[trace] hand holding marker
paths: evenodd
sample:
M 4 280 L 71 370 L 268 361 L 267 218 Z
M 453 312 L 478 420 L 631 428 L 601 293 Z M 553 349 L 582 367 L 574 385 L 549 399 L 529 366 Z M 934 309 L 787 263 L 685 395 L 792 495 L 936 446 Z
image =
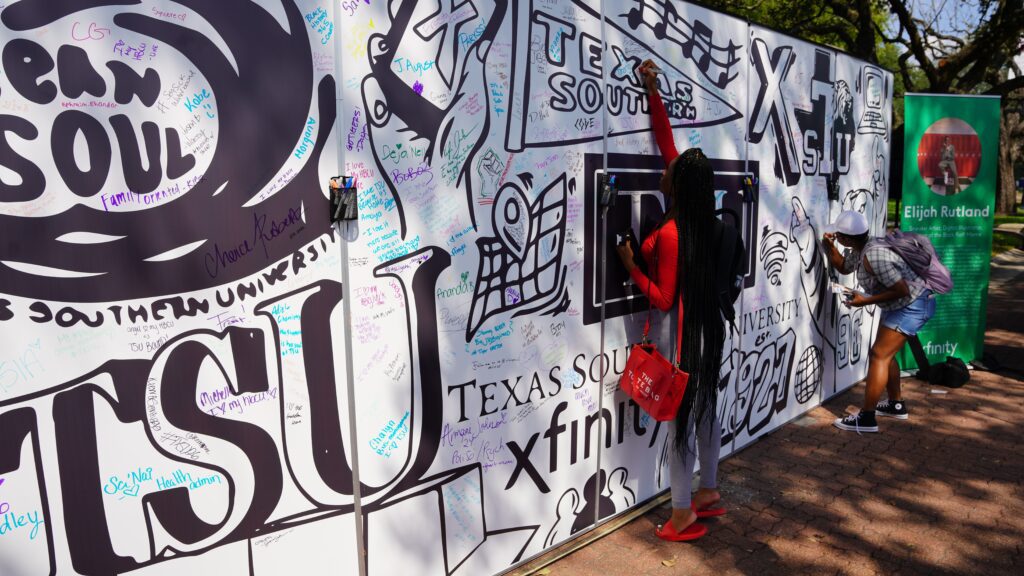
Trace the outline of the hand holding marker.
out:
M 858 295 L 859 296 L 864 299 L 866 295 L 858 291 L 835 282 L 830 282 L 833 293 L 841 293 L 841 297 L 845 305 L 850 306 Z
M 635 69 L 642 82 L 650 89 L 653 89 L 655 81 L 655 77 L 659 74 L 664 74 L 663 70 L 658 67 L 652 60 L 645 60 L 642 64 Z

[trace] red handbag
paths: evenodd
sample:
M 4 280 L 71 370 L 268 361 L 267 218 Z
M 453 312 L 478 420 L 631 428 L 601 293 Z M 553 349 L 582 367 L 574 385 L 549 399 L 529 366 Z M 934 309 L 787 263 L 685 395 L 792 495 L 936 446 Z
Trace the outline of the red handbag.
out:
M 634 345 L 631 349 L 625 369 L 619 380 L 619 386 L 637 405 L 657 421 L 668 421 L 675 418 L 689 379 L 689 374 L 683 371 L 663 357 L 658 351 L 656 345 L 647 339 L 650 328 L 650 305 L 641 343 Z M 680 287 L 675 359 L 679 359 L 681 355 L 682 330 L 684 313 Z

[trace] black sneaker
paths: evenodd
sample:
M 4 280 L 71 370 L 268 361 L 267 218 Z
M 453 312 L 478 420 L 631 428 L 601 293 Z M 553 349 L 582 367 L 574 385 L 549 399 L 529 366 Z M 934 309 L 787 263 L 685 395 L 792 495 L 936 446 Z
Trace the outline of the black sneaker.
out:
M 865 432 L 878 433 L 878 428 L 874 412 L 862 412 L 855 414 L 848 415 L 843 418 L 837 419 L 833 422 L 834 426 L 843 430 L 854 431 L 860 433 Z
M 909 416 L 905 402 L 902 400 L 893 401 L 888 399 L 880 402 L 876 405 L 876 414 L 880 417 L 888 417 L 903 420 L 907 420 Z

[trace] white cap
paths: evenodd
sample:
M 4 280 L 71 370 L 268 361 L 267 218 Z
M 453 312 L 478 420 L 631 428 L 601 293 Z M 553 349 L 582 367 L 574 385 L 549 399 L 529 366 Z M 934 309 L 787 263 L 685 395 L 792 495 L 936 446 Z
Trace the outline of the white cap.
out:
M 869 229 L 869 225 L 865 216 L 859 212 L 852 210 L 846 210 L 841 213 L 832 224 L 828 227 L 830 231 L 841 233 L 848 236 L 858 236 L 867 233 Z

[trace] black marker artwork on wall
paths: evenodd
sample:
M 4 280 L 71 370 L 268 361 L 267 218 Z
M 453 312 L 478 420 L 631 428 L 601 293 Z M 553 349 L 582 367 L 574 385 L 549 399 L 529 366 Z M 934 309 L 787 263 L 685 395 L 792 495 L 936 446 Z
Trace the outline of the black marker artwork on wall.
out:
M 390 4 L 391 22 L 386 34 L 372 34 L 366 43 L 371 72 L 362 85 L 363 102 L 368 114 L 370 140 L 375 149 L 385 144 L 397 147 L 423 145 L 422 162 L 438 172 L 446 185 L 461 190 L 466 199 L 466 209 L 474 227 L 478 226 L 473 199 L 473 165 L 477 154 L 490 132 L 490 109 L 486 104 L 482 122 L 467 125 L 474 119 L 457 111 L 465 99 L 479 98 L 483 102 L 490 102 L 485 62 L 487 54 L 507 12 L 507 0 L 488 2 L 442 0 L 437 10 L 414 22 L 414 14 L 427 5 L 413 0 L 400 0 Z M 438 46 L 435 59 L 437 74 L 449 92 L 442 97 L 432 97 L 409 76 L 400 75 L 395 66 L 396 60 L 416 59 L 418 53 L 435 42 Z M 408 218 L 396 180 L 400 180 L 402 172 L 385 165 L 380 155 L 375 153 L 374 159 L 394 198 L 399 219 L 400 237 L 405 238 L 409 228 Z M 458 31 L 469 26 L 479 27 L 479 32 L 471 35 Z
M 801 175 L 799 156 L 792 135 L 793 127 L 790 115 L 791 108 L 786 99 L 784 87 L 796 58 L 792 46 L 779 46 L 769 54 L 768 46 L 762 38 L 754 38 L 752 42 L 750 56 L 754 72 L 759 81 L 759 87 L 749 116 L 748 135 L 751 143 L 760 144 L 766 132 L 771 127 L 774 144 L 774 174 L 788 186 L 792 186 L 799 182 Z
M 801 175 L 825 175 L 829 199 L 834 201 L 838 200 L 839 177 L 849 173 L 857 129 L 853 115 L 853 95 L 846 80 L 835 78 L 835 54 L 821 49 L 815 49 L 813 74 L 810 85 L 811 110 L 804 110 L 790 106 L 786 99 L 784 88 L 796 59 L 792 46 L 779 46 L 769 55 L 767 44 L 760 38 L 755 38 L 752 43 L 751 60 L 760 83 L 747 131 L 751 142 L 760 143 L 767 129 L 771 127 L 774 143 L 776 176 L 788 186 L 794 186 L 800 181 Z M 794 121 L 802 135 L 802 149 L 798 152 L 793 132 Z
M 602 221 L 598 203 L 603 161 L 602 154 L 584 154 L 584 233 L 584 297 L 583 316 L 585 325 L 600 322 L 602 305 L 607 318 L 613 318 L 647 309 L 647 300 L 630 281 L 630 275 L 620 266 L 608 265 L 605 282 L 605 301 L 600 299 L 602 247 L 608 262 L 614 263 L 618 261 L 615 249 L 617 236 L 630 228 L 640 242 L 663 220 L 665 199 L 659 189 L 659 180 L 666 166 L 663 157 L 656 155 L 610 153 L 607 157 L 607 171 L 617 177 L 618 199 L 615 207 L 607 212 L 607 236 L 601 245 Z M 744 178 L 758 179 L 759 162 L 711 158 L 715 173 L 716 205 L 739 231 L 745 246 L 756 246 L 761 232 L 758 228 L 758 191 L 744 186 Z M 756 280 L 757 250 L 747 250 L 747 261 L 743 264 L 744 288 L 754 287 Z
M 888 79 L 879 68 L 867 65 L 861 69 L 861 73 L 857 81 L 857 92 L 861 94 L 862 100 L 862 114 L 857 127 L 857 134 L 880 136 L 888 142 L 889 130 L 885 116 L 889 106 L 888 97 Z
M 818 392 L 823 381 L 824 369 L 821 349 L 815 345 L 810 345 L 804 350 L 799 359 L 796 371 L 796 381 L 794 385 L 795 397 L 798 403 L 805 404 L 818 397 Z
M 773 417 L 787 408 L 790 397 L 790 387 L 795 357 L 796 335 L 792 327 L 778 336 L 767 330 L 755 339 L 754 346 L 746 350 L 733 349 L 724 354 L 719 385 L 719 418 L 723 428 L 722 441 L 724 445 L 744 432 L 752 437 L 769 425 Z M 804 388 L 814 381 L 811 377 L 815 376 L 813 365 L 808 365 L 807 382 L 800 382 Z
M 766 225 L 762 232 L 762 237 L 759 249 L 759 258 L 770 284 L 774 286 L 780 286 L 783 281 L 784 266 L 788 260 L 789 237 L 781 232 L 773 231 Z
M 795 195 L 817 215 L 841 206 L 877 215 L 885 208 L 890 73 L 830 56 L 722 14 L 671 0 L 622 0 L 601 5 L 587 0 L 353 0 L 332 8 L 310 0 L 0 0 L 0 85 L 0 325 L 8 361 L 0 354 L 0 502 L 39 519 L 35 537 L 22 530 L 0 535 L 0 573 L 62 574 L 353 573 L 360 558 L 367 574 L 494 575 L 668 489 L 669 431 L 616 389 L 647 303 L 618 262 L 614 238 L 631 230 L 641 241 L 664 219 L 664 197 L 657 188 L 666 162 L 654 152 L 645 88 L 635 70 L 648 57 L 662 68 L 657 87 L 679 139 L 714 154 L 716 209 L 739 230 L 747 248 L 738 331 L 730 333 L 720 383 L 723 441 L 752 441 L 863 373 L 873 311 L 844 309 L 827 289 L 829 271 L 815 241 L 820 232 Z M 360 178 L 360 222 L 341 229 L 330 227 L 322 177 L 327 170 Z M 164 95 L 196 88 L 207 98 L 200 126 L 217 132 L 197 149 L 182 122 L 186 105 Z M 117 36 L 161 46 L 159 56 L 135 61 L 110 57 Z M 857 152 L 837 201 L 826 202 L 818 181 L 834 181 L 855 133 Z M 618 177 L 617 205 L 603 217 L 597 194 L 606 174 Z M 128 470 L 153 470 L 155 479 L 108 488 Z M 816 171 L 790 192 L 760 172 L 769 161 L 786 184 Z M 105 193 L 136 205 L 100 204 Z M 156 203 L 168 185 L 181 191 Z
M 716 87 L 725 89 L 739 74 L 739 65 L 741 61 L 739 54 L 742 45 L 736 45 L 730 37 L 727 45 L 715 45 L 712 29 L 703 22 L 695 18 L 690 22 L 680 13 L 671 0 L 633 0 L 634 7 L 630 9 L 626 15 L 628 24 L 633 30 L 643 27 L 651 29 L 657 39 L 666 41 L 676 45 L 684 57 L 693 61 L 704 76 Z
M 555 519 L 544 541 L 544 547 L 547 548 L 587 528 L 596 522 L 627 510 L 636 503 L 636 495 L 628 485 L 629 473 L 625 467 L 619 467 L 607 473 L 603 469 L 596 472 L 588 478 L 581 490 L 569 488 L 562 494 L 556 504 Z
M 849 173 L 855 142 L 856 129 L 853 114 L 853 96 L 846 80 L 835 79 L 836 54 L 816 48 L 814 55 L 814 65 L 810 88 L 812 107 L 809 111 L 796 108 L 793 113 L 803 136 L 803 155 L 802 170 L 805 175 L 825 175 L 829 200 L 838 200 L 839 176 Z
M 96 302 L 181 293 L 222 284 L 248 276 L 314 240 L 328 229 L 327 207 L 316 172 L 330 130 L 319 130 L 306 163 L 286 186 L 261 202 L 251 204 L 252 195 L 270 182 L 292 154 L 313 109 L 321 126 L 333 126 L 335 114 L 335 81 L 328 75 L 314 88 L 313 67 L 305 20 L 293 0 L 282 1 L 285 25 L 250 0 L 215 2 L 179 1 L 211 25 L 228 47 L 227 54 L 201 32 L 145 13 L 125 11 L 112 17 L 118 27 L 157 41 L 181 53 L 205 80 L 218 102 L 232 102 L 217 109 L 218 136 L 212 158 L 203 178 L 170 202 L 134 211 L 114 212 L 83 202 L 59 213 L 43 216 L 20 216 L 7 212 L 0 214 L 0 230 L 14 241 L 0 243 L 0 293 L 63 301 Z M 128 194 L 141 198 L 153 193 L 161 181 L 161 168 L 168 179 L 180 175 L 195 161 L 191 154 L 182 154 L 182 141 L 175 129 L 147 121 L 134 128 L 128 115 L 116 114 L 109 121 L 122 157 Z M 95 194 L 112 165 L 112 144 L 100 121 L 79 110 L 66 110 L 54 116 L 52 158 L 68 189 L 81 195 Z M 4 45 L 5 73 L 16 94 L 37 104 L 55 100 L 58 86 L 51 80 L 35 81 L 55 66 L 51 52 L 33 40 L 23 39 Z M 8 5 L 0 15 L 4 26 L 15 31 L 34 31 L 84 9 L 126 6 L 121 0 L 95 0 L 79 3 L 26 0 Z M 110 86 L 117 101 L 150 107 L 168 80 L 150 68 L 141 75 L 115 61 L 107 63 L 115 82 Z M 0 201 L 40 197 L 46 187 L 60 188 L 58 182 L 46 182 L 32 162 L 7 150 L 0 161 L 24 179 L 18 186 L 0 182 Z M 104 88 L 91 62 L 69 45 L 57 51 L 57 78 L 63 91 L 75 84 L 95 93 Z M 24 118 L 0 114 L 0 143 L 13 133 L 34 140 L 40 131 Z M 72 153 L 76 134 L 85 139 L 89 152 L 89 169 L 83 172 Z M 100 235 L 108 241 L 78 242 L 73 233 Z M 246 12 L 246 27 L 237 26 L 239 12 Z M 135 136 L 141 128 L 142 144 Z M 173 225 L 188 220 L 189 226 Z
M 827 262 L 819 241 L 821 236 L 799 198 L 793 197 L 791 201 L 793 209 L 791 216 L 790 241 L 798 249 L 801 267 L 800 280 L 805 302 L 815 330 L 822 345 L 822 353 L 829 357 L 825 363 L 826 370 L 837 371 L 860 362 L 864 354 L 863 330 L 865 323 L 870 324 L 875 316 L 875 307 L 851 308 L 842 303 L 839 295 L 829 287 L 832 280 Z M 851 209 L 867 206 L 864 202 L 856 201 L 867 197 L 867 190 L 848 193 L 845 198 L 851 201 Z M 830 396 L 836 390 L 825 390 L 826 396 Z M 835 378 L 834 372 L 829 380 L 834 386 Z
M 825 337 L 829 326 L 835 325 L 835 316 L 838 311 L 829 286 L 829 274 L 824 254 L 819 245 L 820 235 L 800 198 L 794 196 L 791 200 L 792 209 L 790 228 L 790 239 L 792 244 L 796 246 L 800 257 L 800 278 L 809 311 L 815 327 L 821 337 Z
M 872 141 L 871 156 L 873 165 L 871 188 L 871 197 L 873 201 L 873 209 L 870 213 L 868 221 L 874 224 L 885 222 L 887 207 L 888 189 L 887 181 L 889 162 L 885 152 L 888 148 L 884 141 L 883 137 L 875 135 Z
M 738 73 L 737 44 L 723 50 L 696 37 L 690 42 L 674 31 L 670 37 L 684 43 L 683 51 L 700 69 L 713 76 L 710 88 L 673 64 L 676 59 L 663 57 L 661 50 L 647 44 L 627 29 L 629 18 L 609 18 L 604 21 L 604 52 L 601 37 L 602 20 L 594 5 L 578 0 L 572 0 L 572 6 L 581 18 L 569 22 L 551 5 L 535 0 L 513 0 L 515 39 L 512 81 L 513 112 L 509 115 L 506 148 L 514 153 L 530 147 L 558 147 L 651 130 L 646 121 L 640 129 L 631 119 L 648 113 L 646 90 L 635 71 L 643 60 L 650 58 L 665 72 L 657 77 L 658 87 L 672 126 L 704 127 L 728 123 L 742 118 L 742 114 L 734 105 L 718 94 L 718 83 L 729 83 Z M 721 66 L 717 60 L 719 49 L 730 54 Z M 602 128 L 602 109 L 606 110 L 608 125 Z M 704 26 L 699 25 L 696 34 L 706 36 Z
M 529 173 L 519 174 L 521 186 L 514 182 L 506 183 L 496 195 L 491 214 L 494 237 L 480 237 L 476 240 L 480 259 L 466 333 L 466 342 L 470 341 L 478 329 L 492 316 L 514 311 L 516 316 L 540 311 L 567 298 L 565 294 L 566 267 L 563 263 L 566 223 L 566 209 L 568 197 L 576 188 L 575 178 L 568 178 L 564 173 L 556 178 L 530 204 L 526 195 L 532 195 L 533 176 Z
M 67 536 L 67 553 L 74 568 L 83 575 L 120 573 L 232 546 L 239 542 L 256 553 L 235 559 L 253 575 L 279 560 L 254 543 L 274 534 L 276 555 L 298 550 L 313 533 L 327 531 L 345 539 L 334 518 L 353 514 L 354 483 L 348 451 L 351 445 L 337 392 L 338 356 L 334 353 L 331 317 L 343 300 L 341 284 L 323 279 L 258 303 L 254 310 L 268 321 L 213 330 L 201 329 L 180 332 L 147 359 L 110 359 L 97 369 L 37 394 L 51 404 L 55 446 L 46 448 L 58 459 L 57 476 L 46 479 L 62 487 L 61 516 Z M 378 265 L 374 276 L 395 281 L 402 296 L 412 377 L 409 381 L 409 436 L 399 469 L 378 483 L 361 483 L 369 575 L 385 576 L 389 567 L 387 550 L 375 550 L 396 518 L 408 523 L 411 513 L 433 529 L 419 543 L 438 547 L 435 557 L 448 559 L 444 574 L 454 574 L 477 553 L 502 555 L 505 567 L 520 560 L 539 525 L 497 528 L 487 522 L 483 505 L 483 470 L 479 462 L 429 474 L 438 453 L 441 424 L 444 420 L 444 388 L 437 344 L 438 320 L 435 296 L 438 276 L 451 264 L 450 255 L 434 246 Z M 123 433 L 140 435 L 161 457 L 219 474 L 232 489 L 221 519 L 202 516 L 185 488 L 166 488 L 142 494 L 132 517 L 145 516 L 150 547 L 147 557 L 121 555 L 123 542 L 105 512 L 102 438 L 101 414 L 126 426 Z M 12 433 L 0 440 L 0 473 L 6 475 L 33 468 L 38 480 L 41 501 L 46 504 L 49 488 L 41 471 L 42 454 L 35 426 L 44 415 L 16 399 L 0 401 L 0 422 Z M 238 400 L 279 387 L 280 428 L 289 432 L 280 437 L 254 422 L 213 415 L 200 408 L 196 400 L 205 381 L 199 372 L 208 364 L 228 383 L 227 400 Z M 272 312 L 280 306 L 294 311 L 301 330 L 291 331 Z M 298 333 L 303 356 L 283 355 L 285 334 Z M 293 492 L 291 508 L 301 508 L 285 516 L 278 508 L 286 488 Z M 44 505 L 45 532 L 49 538 L 52 515 Z M 34 449 L 26 460 L 21 457 L 28 437 Z M 444 521 L 456 509 L 462 523 Z M 51 572 L 56 569 L 51 551 Z

